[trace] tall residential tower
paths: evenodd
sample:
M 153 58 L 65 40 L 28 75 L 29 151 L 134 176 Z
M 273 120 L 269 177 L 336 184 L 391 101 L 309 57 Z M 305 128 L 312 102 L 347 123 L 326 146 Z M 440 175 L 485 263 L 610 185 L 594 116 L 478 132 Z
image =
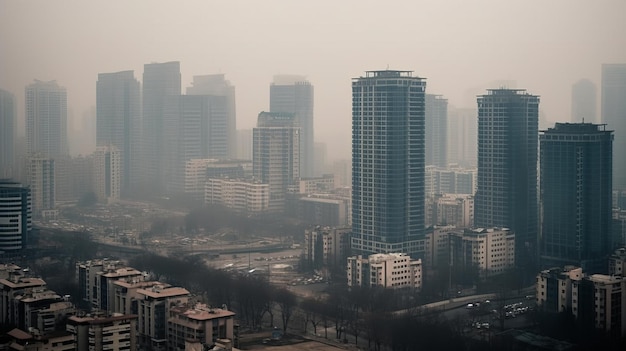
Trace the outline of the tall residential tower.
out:
M 486 95 L 478 96 L 478 185 L 475 200 L 475 226 L 484 228 L 499 227 L 509 228 L 514 231 L 516 238 L 516 259 L 523 265 L 533 263 L 537 257 L 538 223 L 537 171 L 538 163 L 538 119 L 539 97 L 528 93 L 524 90 L 502 89 L 492 89 Z
M 425 202 L 424 191 L 425 147 L 425 93 L 426 83 L 424 79 L 413 76 L 411 71 L 384 70 L 380 71 L 368 71 L 365 76 L 353 79 L 352 84 L 352 248 L 353 254 L 391 253 L 401 252 L 413 255 L 420 251 L 418 246 L 424 235 L 424 210 Z
M 192 86 L 186 89 L 187 95 L 202 95 L 206 96 L 209 103 L 207 131 L 208 157 L 220 159 L 236 158 L 237 154 L 236 125 L 235 89 L 225 77 L 224 74 L 214 74 L 212 75 L 194 76 Z
M 311 177 L 316 176 L 314 149 L 314 87 L 303 76 L 285 75 L 276 75 L 270 87 L 270 112 L 287 113 L 292 113 L 295 117 L 295 121 L 301 130 L 300 147 L 300 173 L 302 177 Z
M 45 82 L 37 80 L 35 82 L 27 86 L 25 90 L 26 108 L 26 130 L 27 152 L 28 155 L 38 154 L 45 157 L 65 157 L 69 155 L 67 135 L 67 96 L 66 89 L 58 85 L 56 81 Z
M 541 252 L 542 266 L 547 267 L 570 265 L 579 266 L 590 273 L 604 269 L 604 260 L 611 251 L 612 189 L 612 132 L 605 129 L 604 125 L 585 123 L 556 123 L 555 127 L 542 132 L 540 137 L 542 225 Z
M 255 179 L 269 185 L 270 198 L 269 205 L 269 210 L 273 212 L 282 212 L 285 208 L 285 198 L 290 186 L 295 186 L 300 177 L 299 173 L 300 167 L 299 157 L 300 137 L 300 129 L 297 125 L 295 115 L 291 113 L 283 113 L 261 112 L 258 117 L 257 127 L 253 129 L 253 174 Z
M 167 132 L 164 128 L 164 114 L 166 101 L 168 96 L 177 96 L 181 94 L 181 75 L 179 62 L 167 62 L 165 63 L 153 63 L 144 65 L 143 82 L 143 106 L 141 158 L 142 168 L 142 193 L 147 194 L 157 194 L 163 191 L 165 179 L 165 170 L 163 164 L 164 145 L 162 140 Z
M 125 195 L 140 181 L 139 174 L 139 164 L 140 158 L 139 149 L 140 145 L 141 101 L 139 80 L 135 79 L 133 70 L 113 73 L 99 73 L 96 88 L 97 101 L 96 130 L 96 146 L 114 146 L 119 150 L 121 182 L 121 193 Z

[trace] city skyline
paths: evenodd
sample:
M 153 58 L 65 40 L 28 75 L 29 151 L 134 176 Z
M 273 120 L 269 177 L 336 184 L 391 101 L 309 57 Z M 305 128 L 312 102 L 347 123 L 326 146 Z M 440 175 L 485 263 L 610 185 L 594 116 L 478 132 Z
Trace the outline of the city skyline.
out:
M 542 110 L 548 125 L 570 118 L 570 85 L 582 78 L 588 78 L 600 87 L 600 64 L 626 62 L 626 53 L 620 33 L 626 32 L 626 25 L 618 15 L 626 11 L 624 1 L 606 1 L 600 6 L 582 1 L 529 2 L 508 4 L 485 0 L 470 3 L 459 1 L 424 3 L 402 1 L 391 7 L 380 7 L 373 3 L 349 2 L 339 4 L 327 2 L 300 4 L 274 0 L 264 4 L 251 4 L 235 1 L 222 4 L 191 2 L 184 7 L 171 3 L 91 4 L 68 0 L 63 7 L 44 2 L 3 2 L 0 6 L 0 63 L 1 87 L 16 95 L 19 134 L 23 133 L 23 87 L 34 78 L 57 81 L 67 89 L 70 118 L 78 131 L 85 125 L 78 118 L 95 105 L 95 80 L 98 72 L 141 71 L 145 62 L 181 61 L 182 86 L 189 85 L 195 74 L 225 73 L 237 88 L 238 128 L 252 129 L 258 112 L 270 108 L 265 92 L 275 74 L 301 74 L 316 87 L 315 141 L 326 142 L 333 158 L 349 158 L 350 104 L 349 79 L 367 69 L 410 68 L 429 79 L 430 91 L 446 96 L 450 104 L 460 108 L 473 107 L 475 96 L 499 81 L 513 81 L 543 97 Z M 382 22 L 369 26 L 352 26 L 347 18 L 380 18 Z M 56 39 L 52 42 L 37 34 L 42 31 Z M 492 44 L 495 40 L 500 44 L 496 56 Z M 275 7 L 281 8 L 281 14 L 268 10 Z M 61 9 L 73 7 L 71 14 Z M 559 18 L 559 26 L 554 26 L 555 18 Z M 412 20 L 418 13 L 421 21 Z

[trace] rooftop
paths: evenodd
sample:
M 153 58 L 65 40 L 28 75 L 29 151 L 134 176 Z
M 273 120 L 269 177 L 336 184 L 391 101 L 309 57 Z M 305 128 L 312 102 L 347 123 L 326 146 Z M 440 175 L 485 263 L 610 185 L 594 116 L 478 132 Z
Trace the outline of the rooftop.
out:
M 176 296 L 180 296 L 189 295 L 189 291 L 183 288 L 179 287 L 171 287 L 155 286 L 149 289 L 138 289 L 137 292 L 146 296 L 154 298 L 164 298 Z

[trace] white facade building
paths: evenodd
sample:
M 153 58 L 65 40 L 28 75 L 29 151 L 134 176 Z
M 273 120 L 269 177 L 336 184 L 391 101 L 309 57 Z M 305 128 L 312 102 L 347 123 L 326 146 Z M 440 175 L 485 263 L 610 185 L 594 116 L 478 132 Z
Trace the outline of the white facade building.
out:
M 121 182 L 122 177 L 121 170 L 121 154 L 119 149 L 114 146 L 100 146 L 95 149 L 93 161 L 94 163 L 93 171 L 94 177 L 94 191 L 97 197 L 100 202 L 111 203 L 120 200 Z
M 308 263 L 314 267 L 321 267 L 322 265 L 335 266 L 343 263 L 349 251 L 350 239 L 349 241 L 351 228 L 336 228 L 316 226 L 305 230 L 305 249 L 304 256 Z
M 348 257 L 348 267 L 347 271 L 348 279 L 348 286 L 360 286 L 379 287 L 396 289 L 407 288 L 421 289 L 422 285 L 422 263 L 421 259 L 413 260 L 407 254 L 399 253 L 390 253 L 386 254 L 372 254 L 366 258 L 359 256 Z
M 34 156 L 27 159 L 26 172 L 27 184 L 31 190 L 33 215 L 34 214 L 38 216 L 42 214 L 42 211 L 51 210 L 55 208 L 55 196 L 56 192 L 55 183 L 55 162 L 53 159 L 40 156 Z
M 461 262 L 466 266 L 473 265 L 478 266 L 480 277 L 484 278 L 504 273 L 508 269 L 513 268 L 515 264 L 515 234 L 507 228 L 474 228 L 452 233 L 453 237 L 452 242 L 455 262 Z
M 210 178 L 206 180 L 205 191 L 205 204 L 219 204 L 238 211 L 249 213 L 261 213 L 269 210 L 270 202 L 270 185 L 248 180 Z

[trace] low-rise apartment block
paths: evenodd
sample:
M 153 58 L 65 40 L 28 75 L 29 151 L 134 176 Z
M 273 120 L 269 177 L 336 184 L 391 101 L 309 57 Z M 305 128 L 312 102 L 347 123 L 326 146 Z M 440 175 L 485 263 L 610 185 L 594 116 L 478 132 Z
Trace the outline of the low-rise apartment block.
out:
M 347 274 L 348 278 L 348 286 L 356 286 L 379 287 L 396 289 L 405 288 L 411 288 L 420 290 L 422 286 L 422 263 L 421 259 L 413 260 L 407 254 L 401 253 L 391 253 L 387 254 L 376 254 L 370 255 L 366 258 L 360 255 L 354 256 L 348 258 Z

